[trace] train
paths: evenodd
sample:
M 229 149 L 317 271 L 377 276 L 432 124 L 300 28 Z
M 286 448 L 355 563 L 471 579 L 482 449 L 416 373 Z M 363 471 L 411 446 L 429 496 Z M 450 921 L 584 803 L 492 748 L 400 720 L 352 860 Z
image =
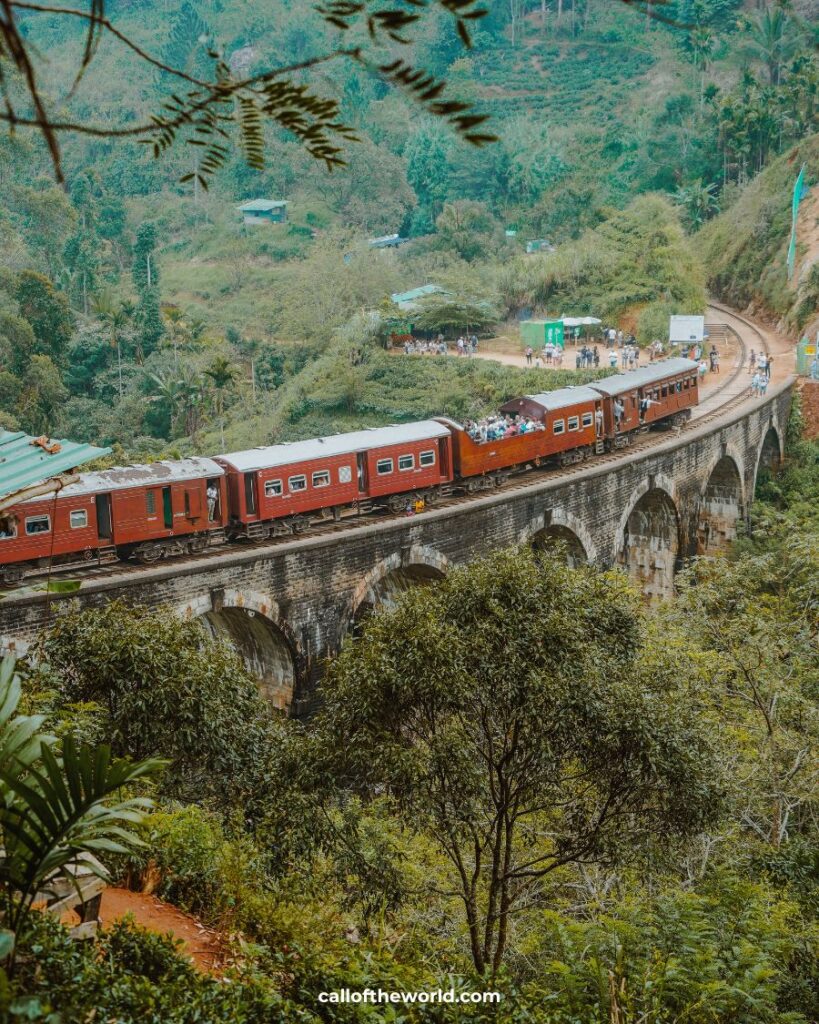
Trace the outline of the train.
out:
M 165 558 L 199 553 L 215 545 L 299 534 L 312 527 L 375 511 L 400 512 L 421 502 L 426 506 L 452 495 L 495 489 L 512 475 L 538 467 L 565 466 L 630 445 L 635 435 L 653 428 L 682 427 L 698 402 L 698 363 L 684 358 L 670 358 L 591 383 L 517 398 L 501 406 L 503 416 L 521 418 L 537 429 L 493 440 L 476 440 L 467 427 L 445 416 L 224 454 L 87 472 L 55 494 L 28 499 L 0 513 L 0 582 L 13 584 L 44 569 L 92 566 L 123 560 L 149 564 Z

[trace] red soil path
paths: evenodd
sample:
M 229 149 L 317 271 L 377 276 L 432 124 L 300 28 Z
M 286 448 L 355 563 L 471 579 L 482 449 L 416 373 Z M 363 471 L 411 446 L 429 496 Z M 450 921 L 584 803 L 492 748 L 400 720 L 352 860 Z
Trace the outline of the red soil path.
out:
M 219 933 L 204 926 L 195 919 L 154 896 L 109 886 L 103 892 L 100 915 L 103 928 L 131 913 L 138 924 L 150 931 L 162 934 L 170 933 L 176 938 L 182 940 L 182 952 L 190 957 L 196 967 L 203 972 L 218 973 L 224 962 L 225 954 L 224 945 Z

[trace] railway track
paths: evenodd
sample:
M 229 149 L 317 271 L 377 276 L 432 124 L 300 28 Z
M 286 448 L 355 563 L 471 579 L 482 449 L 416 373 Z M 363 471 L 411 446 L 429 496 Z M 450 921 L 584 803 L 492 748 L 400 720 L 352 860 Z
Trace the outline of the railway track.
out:
M 192 562 L 201 563 L 222 558 L 227 550 L 245 553 L 273 551 L 283 543 L 314 538 L 326 538 L 365 526 L 404 518 L 403 513 L 374 512 L 359 516 L 351 516 L 339 521 L 318 525 L 299 534 L 298 538 L 290 537 L 243 542 L 239 545 L 220 546 L 194 555 L 173 557 L 173 564 L 179 566 Z M 669 431 L 639 434 L 628 447 L 559 469 L 531 470 L 519 474 L 492 492 L 500 494 L 514 493 L 544 478 L 555 480 L 570 478 L 586 472 L 590 468 L 614 463 L 626 455 L 655 447 L 668 439 Z M 725 324 L 726 329 L 737 339 L 740 355 L 731 371 L 694 411 L 691 423 L 699 427 L 722 416 L 748 399 L 746 387 L 711 406 L 714 401 L 732 390 L 746 370 L 748 350 L 744 336 L 730 324 Z M 144 572 L 154 566 L 116 561 L 92 567 L 81 565 L 29 574 L 25 579 L 34 585 L 73 580 L 81 575 L 82 582 L 95 582 L 112 576 L 125 577 Z M 757 341 L 757 349 L 767 352 L 768 347 L 764 337 L 755 325 L 728 307 L 710 301 L 709 308 L 720 312 L 739 322 Z M 454 496 L 435 503 L 435 511 L 456 507 L 486 497 L 488 492 Z M 16 590 L 28 591 L 20 596 L 29 596 L 31 589 L 24 581 L 23 587 L 0 588 L 5 599 L 13 598 Z

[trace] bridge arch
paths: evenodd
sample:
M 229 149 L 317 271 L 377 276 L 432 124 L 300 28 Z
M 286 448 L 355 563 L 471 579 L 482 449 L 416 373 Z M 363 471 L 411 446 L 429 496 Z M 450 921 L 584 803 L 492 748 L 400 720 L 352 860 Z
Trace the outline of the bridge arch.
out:
M 755 494 L 760 480 L 760 473 L 763 479 L 773 474 L 781 464 L 784 458 L 784 447 L 783 436 L 777 420 L 772 417 L 758 447 L 754 470 L 752 494 Z
M 178 609 L 187 618 L 197 617 L 205 630 L 212 636 L 227 641 L 242 659 L 247 669 L 258 681 L 261 693 L 276 708 L 287 711 L 291 706 L 299 675 L 300 654 L 298 645 L 277 603 L 268 595 L 256 591 L 224 588 L 213 591 Z
M 724 445 L 721 453 L 711 465 L 707 474 L 705 486 L 699 501 L 697 521 L 697 554 L 708 554 L 724 549 L 736 538 L 737 524 L 746 515 L 746 506 L 741 459 L 733 446 Z
M 583 522 L 571 513 L 561 508 L 548 510 L 531 521 L 518 537 L 518 545 L 529 544 L 535 550 L 545 550 L 559 542 L 564 545 L 568 563 L 572 568 L 583 564 L 598 562 L 598 552 L 590 532 Z
M 354 631 L 368 614 L 380 607 L 393 607 L 404 592 L 415 586 L 429 585 L 443 578 L 449 566 L 447 557 L 432 548 L 424 545 L 413 545 L 403 551 L 394 553 L 382 560 L 368 572 L 356 589 L 350 602 L 346 619 Z
M 617 559 L 648 599 L 668 598 L 674 594 L 674 578 L 682 553 L 681 526 L 677 493 L 674 482 L 660 473 L 645 481 L 635 489 L 620 520 L 617 540 L 618 548 Z

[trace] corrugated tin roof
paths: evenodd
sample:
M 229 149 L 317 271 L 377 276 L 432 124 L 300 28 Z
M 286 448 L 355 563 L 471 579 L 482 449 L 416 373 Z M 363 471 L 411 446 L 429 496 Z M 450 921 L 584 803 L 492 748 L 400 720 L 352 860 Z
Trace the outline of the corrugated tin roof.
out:
M 302 441 L 257 448 L 218 456 L 219 461 L 241 472 L 277 467 L 320 458 L 354 453 L 375 448 L 438 438 L 448 436 L 449 432 L 445 426 L 434 420 L 416 422 L 375 428 Z
M 51 454 L 33 443 L 34 438 L 22 432 L 12 432 L 0 430 L 0 496 L 10 494 L 68 472 L 92 460 L 110 453 L 111 449 L 95 447 L 88 444 L 62 440 L 49 442 L 60 446 L 59 451 Z
M 150 464 L 141 464 L 82 474 L 79 480 L 64 488 L 61 493 L 68 496 L 78 496 L 84 494 L 106 492 L 141 486 L 160 486 L 205 477 L 220 477 L 224 475 L 224 468 L 211 459 L 202 457 L 193 457 L 187 459 L 171 461 L 161 461 Z
M 429 284 L 401 293 L 393 293 L 391 296 L 392 301 L 397 304 L 412 302 L 430 295 L 437 294 L 444 294 L 444 289 L 437 285 L 433 284 Z
M 287 201 L 277 201 L 259 199 L 248 201 L 237 208 L 243 212 L 266 212 L 283 207 L 287 205 Z
M 696 361 L 683 358 L 671 358 L 654 362 L 646 366 L 619 374 L 594 382 L 589 386 L 600 392 L 609 395 L 614 395 L 640 387 L 655 383 L 670 375 L 687 371 L 695 373 L 698 365 Z
M 589 401 L 593 402 L 599 400 L 600 396 L 592 387 L 582 386 L 570 386 L 551 392 L 524 396 L 529 400 L 541 406 L 544 410 L 549 411 L 567 407 L 578 402 Z

